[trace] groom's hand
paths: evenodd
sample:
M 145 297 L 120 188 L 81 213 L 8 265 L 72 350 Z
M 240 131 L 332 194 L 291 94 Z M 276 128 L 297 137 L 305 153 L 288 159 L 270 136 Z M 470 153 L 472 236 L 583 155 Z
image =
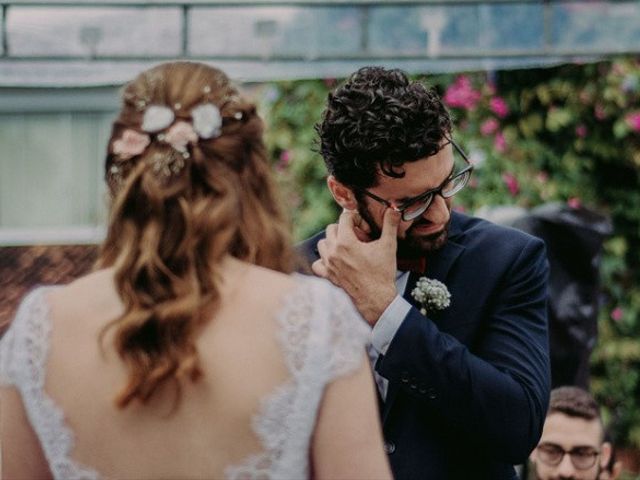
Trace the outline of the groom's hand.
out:
M 321 258 L 312 264 L 312 270 L 316 275 L 326 278 L 346 291 L 352 299 L 356 307 L 368 323 L 374 325 L 384 311 L 396 296 L 396 266 L 397 232 L 400 221 L 400 214 L 388 208 L 384 215 L 382 230 L 379 240 L 366 241 L 357 223 L 358 212 L 344 211 L 340 216 L 338 224 L 330 224 L 326 230 L 326 238 L 318 242 L 318 251 Z

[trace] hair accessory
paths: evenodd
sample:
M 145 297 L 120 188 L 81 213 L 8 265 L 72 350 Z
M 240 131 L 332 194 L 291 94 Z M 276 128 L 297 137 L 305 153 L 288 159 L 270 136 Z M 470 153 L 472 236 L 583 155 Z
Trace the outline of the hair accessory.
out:
M 147 132 L 152 133 L 162 130 L 170 126 L 175 119 L 175 115 L 172 109 L 165 106 L 157 105 L 151 105 L 146 108 L 143 118 L 141 129 Z
M 131 129 L 126 129 L 119 139 L 113 142 L 113 153 L 119 156 L 123 160 L 127 160 L 142 153 L 150 143 L 150 139 L 148 135 L 140 133 Z
M 117 187 L 121 186 L 123 184 L 124 180 L 123 168 L 119 165 L 112 164 L 109 168 L 109 173 L 108 180 L 111 185 Z
M 174 158 L 157 153 L 151 157 L 150 163 L 155 174 L 164 176 L 165 177 L 170 177 L 175 174 L 178 174 L 185 167 L 185 159 L 181 157 Z
M 171 126 L 171 127 L 163 137 L 163 141 L 169 144 L 177 151 L 183 154 L 187 159 L 188 157 L 187 145 L 190 143 L 196 143 L 198 140 L 198 136 L 194 130 L 194 127 L 190 124 L 184 121 L 180 121 Z
M 200 138 L 207 139 L 217 137 L 221 134 L 222 120 L 219 108 L 211 103 L 205 103 L 199 105 L 190 111 L 193 121 L 193 127 Z
M 123 162 L 143 153 L 152 141 L 152 133 L 157 141 L 166 143 L 182 155 L 177 160 L 174 156 L 165 156 L 158 154 L 153 155 L 150 161 L 154 172 L 167 177 L 180 172 L 185 166 L 185 159 L 191 158 L 187 145 L 197 143 L 199 139 L 210 139 L 220 136 L 222 125 L 222 116 L 217 106 L 211 103 L 202 103 L 191 110 L 191 122 L 184 120 L 176 120 L 176 116 L 173 110 L 163 105 L 149 105 L 144 112 L 141 128 L 145 134 L 132 129 L 125 129 L 120 138 L 112 142 L 112 150 Z M 110 170 L 112 177 L 122 177 L 122 167 L 113 165 Z M 237 112 L 233 117 L 237 119 L 242 118 L 242 112 Z M 177 103 L 173 107 L 180 108 L 181 104 Z

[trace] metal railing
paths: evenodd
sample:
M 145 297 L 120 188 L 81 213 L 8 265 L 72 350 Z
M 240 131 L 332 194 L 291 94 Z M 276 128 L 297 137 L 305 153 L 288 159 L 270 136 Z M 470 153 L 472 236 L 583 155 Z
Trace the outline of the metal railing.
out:
M 244 71 L 264 69 L 264 63 L 287 72 L 283 77 L 291 76 L 298 66 L 316 64 L 318 72 L 329 65 L 344 64 L 350 66 L 366 63 L 395 63 L 433 71 L 452 70 L 485 65 L 497 67 L 530 63 L 556 62 L 639 52 L 640 46 L 640 4 L 634 1 L 578 2 L 574 0 L 377 0 L 192 0 L 188 1 L 160 0 L 137 1 L 119 0 L 0 0 L 1 24 L 0 83 L 4 64 L 19 68 L 20 64 L 43 64 L 62 65 L 71 63 L 94 64 L 136 64 L 178 58 L 225 63 L 244 66 Z M 33 49 L 25 53 L 16 48 L 10 20 L 13 12 L 63 10 L 68 11 L 97 9 L 115 9 L 121 12 L 165 11 L 174 14 L 178 41 L 164 52 L 141 52 L 136 49 L 117 51 L 101 48 L 101 25 L 90 25 L 81 31 L 83 49 L 64 52 Z M 283 35 L 296 22 L 283 23 L 262 18 L 256 20 L 252 30 L 256 41 L 243 49 L 209 50 L 193 29 L 199 15 L 222 9 L 238 11 L 238 19 L 257 8 L 266 11 L 286 8 L 313 18 L 328 10 L 343 11 L 357 19 L 352 29 L 357 31 L 357 41 L 345 48 L 324 49 L 322 45 L 307 47 L 302 38 L 297 48 L 273 42 L 276 35 Z M 589 8 L 598 10 L 600 23 L 613 14 L 612 25 L 625 22 L 632 34 L 607 41 L 583 42 L 579 34 L 574 41 L 558 41 L 560 16 L 570 10 L 576 15 L 583 15 Z M 489 43 L 482 41 L 495 29 L 480 13 L 497 8 L 506 8 L 513 12 L 520 6 L 533 14 L 530 22 L 540 24 L 528 43 L 517 40 L 518 33 Z M 391 8 L 408 16 L 423 15 L 422 22 L 409 40 L 390 46 L 380 40 L 385 27 L 379 20 Z M 448 43 L 442 39 L 450 22 L 460 22 L 460 16 L 471 17 L 466 20 L 477 32 L 477 38 Z M 315 35 L 327 35 L 335 25 L 316 23 L 309 27 L 318 30 Z M 631 12 L 630 19 L 614 13 L 622 6 Z M 416 46 L 415 38 L 424 35 L 423 45 Z M 526 27 L 529 19 L 520 19 Z M 497 23 L 494 13 L 489 20 Z M 508 17 L 499 22 L 511 22 Z

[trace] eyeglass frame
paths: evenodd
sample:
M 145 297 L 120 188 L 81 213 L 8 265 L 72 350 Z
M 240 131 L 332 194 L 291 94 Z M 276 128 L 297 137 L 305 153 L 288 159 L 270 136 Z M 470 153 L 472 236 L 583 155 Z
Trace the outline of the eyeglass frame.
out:
M 561 454 L 556 462 L 545 461 L 543 457 L 539 456 L 540 460 L 545 464 L 551 466 L 557 466 L 561 464 L 565 456 L 569 454 L 570 461 L 574 468 L 583 471 L 592 468 L 596 463 L 601 451 L 590 446 L 581 446 L 575 447 L 570 450 L 566 450 L 559 445 L 552 443 L 542 443 L 537 446 L 536 449 L 544 451 L 544 447 L 551 447 L 557 450 Z M 576 451 L 583 448 L 587 448 L 592 450 L 589 455 L 592 459 L 592 462 L 587 466 L 582 467 L 577 465 L 574 459 L 574 455 L 578 455 Z
M 447 144 L 451 144 L 454 148 L 461 156 L 468 165 L 454 176 L 455 161 L 449 176 L 437 187 L 426 191 L 418 195 L 405 200 L 400 206 L 396 206 L 391 202 L 376 195 L 366 189 L 360 188 L 358 190 L 374 200 L 400 213 L 403 221 L 413 221 L 428 210 L 432 204 L 436 194 L 440 195 L 444 198 L 450 198 L 442 195 L 442 191 L 445 185 L 455 179 L 469 172 L 469 177 L 465 183 L 456 194 L 467 185 L 470 177 L 470 172 L 472 172 L 474 167 L 465 153 L 452 139 L 444 137 L 448 141 L 440 148 L 444 148 Z M 424 210 L 414 217 L 408 220 L 404 218 L 404 213 L 411 205 L 430 195 L 430 199 L 426 204 Z

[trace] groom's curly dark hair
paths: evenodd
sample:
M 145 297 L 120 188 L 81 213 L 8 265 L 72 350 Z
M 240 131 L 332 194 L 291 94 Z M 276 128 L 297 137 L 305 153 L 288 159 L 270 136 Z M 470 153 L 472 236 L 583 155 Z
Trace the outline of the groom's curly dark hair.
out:
M 376 185 L 377 173 L 381 171 L 386 175 L 398 178 L 404 176 L 402 164 L 433 155 L 439 151 L 442 138 L 450 132 L 452 127 L 450 115 L 436 92 L 417 81 L 410 81 L 403 71 L 396 69 L 386 69 L 382 67 L 364 67 L 354 73 L 328 97 L 327 105 L 320 123 L 315 126 L 319 137 L 319 148 L 329 172 L 340 182 L 350 187 L 367 188 Z

